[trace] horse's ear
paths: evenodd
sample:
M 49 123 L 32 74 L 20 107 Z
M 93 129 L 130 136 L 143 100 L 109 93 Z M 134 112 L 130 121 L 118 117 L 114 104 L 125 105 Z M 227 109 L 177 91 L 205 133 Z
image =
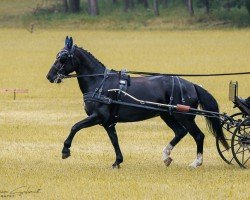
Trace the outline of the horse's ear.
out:
M 65 46 L 66 46 L 69 40 L 68 36 L 66 36 L 65 42 Z
M 71 36 L 69 40 L 70 49 L 72 49 L 73 43 L 73 38 Z
M 73 45 L 73 39 L 71 36 L 69 39 L 67 35 L 65 42 L 65 47 L 69 50 L 71 50 Z

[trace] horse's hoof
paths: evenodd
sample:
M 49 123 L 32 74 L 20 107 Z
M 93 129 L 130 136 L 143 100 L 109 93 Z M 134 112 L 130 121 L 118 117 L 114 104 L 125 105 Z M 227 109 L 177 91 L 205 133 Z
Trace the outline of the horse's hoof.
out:
M 113 164 L 112 167 L 114 169 L 120 169 L 120 165 L 118 164 Z
M 171 157 L 168 157 L 168 158 L 164 160 L 164 164 L 168 167 L 171 163 L 173 160 Z
M 189 165 L 189 166 L 193 168 L 197 168 L 201 166 L 203 161 L 202 158 L 202 154 L 198 153 L 197 156 L 197 157 L 194 161 L 194 162 Z
M 201 166 L 203 164 L 201 163 L 194 163 L 196 162 L 192 163 L 188 166 L 190 167 L 194 169 L 195 169 Z
M 71 154 L 69 153 L 62 153 L 62 159 L 65 159 L 71 156 Z

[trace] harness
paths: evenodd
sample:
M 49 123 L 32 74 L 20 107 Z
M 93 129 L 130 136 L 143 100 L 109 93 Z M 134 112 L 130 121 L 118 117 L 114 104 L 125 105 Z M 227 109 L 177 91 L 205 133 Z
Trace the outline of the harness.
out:
M 99 85 L 95 90 L 94 92 L 90 92 L 86 93 L 83 95 L 84 99 L 84 102 L 89 101 L 99 102 L 102 103 L 109 104 L 113 103 L 114 105 L 111 111 L 115 119 L 112 120 L 114 120 L 118 118 L 119 117 L 118 114 L 119 107 L 122 100 L 122 93 L 125 92 L 126 94 L 127 89 L 130 85 L 130 77 L 127 73 L 126 70 L 120 70 L 118 74 L 119 80 L 118 84 L 119 82 L 118 88 L 115 92 L 116 96 L 112 99 L 106 96 L 102 95 L 103 89 L 105 82 L 109 76 L 109 75 L 111 72 L 111 70 L 105 69 L 104 76 L 104 77 Z

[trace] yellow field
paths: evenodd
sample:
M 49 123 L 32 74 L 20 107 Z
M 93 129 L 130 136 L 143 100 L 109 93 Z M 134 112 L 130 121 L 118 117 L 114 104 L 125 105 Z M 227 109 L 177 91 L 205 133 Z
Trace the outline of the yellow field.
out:
M 20 198 L 25 199 L 250 199 L 250 177 L 249 170 L 243 170 L 236 166 L 229 166 L 223 162 L 216 151 L 215 140 L 206 129 L 205 120 L 199 117 L 197 120 L 205 134 L 204 161 L 203 166 L 196 170 L 191 169 L 187 166 L 195 159 L 196 146 L 193 140 L 189 135 L 181 141 L 174 150 L 172 156 L 174 161 L 170 167 L 166 168 L 161 160 L 163 147 L 169 142 L 173 135 L 170 129 L 158 118 L 138 123 L 122 124 L 117 124 L 117 130 L 124 157 L 124 162 L 119 170 L 112 170 L 111 165 L 115 158 L 113 148 L 103 128 L 97 126 L 80 131 L 72 144 L 72 156 L 66 160 L 61 160 L 61 149 L 72 125 L 86 116 L 82 106 L 82 98 L 76 80 L 67 80 L 62 84 L 58 85 L 50 84 L 45 77 L 59 50 L 63 47 L 64 39 L 67 34 L 73 36 L 75 43 L 91 52 L 108 67 L 118 70 L 124 68 L 130 70 L 162 72 L 167 73 L 216 73 L 250 71 L 250 30 L 211 31 L 149 32 L 140 31 L 136 32 L 84 31 L 37 30 L 33 35 L 24 30 L 11 29 L 2 29 L 0 36 L 0 89 L 7 88 L 22 88 L 29 89 L 29 94 L 19 94 L 14 102 L 12 94 L 0 94 L 0 199 Z M 237 76 L 233 77 L 201 78 L 188 78 L 204 87 L 212 93 L 218 101 L 222 112 L 233 113 L 232 103 L 228 101 L 228 84 L 230 80 L 238 80 L 240 85 L 239 94 L 243 97 L 249 96 L 249 76 Z

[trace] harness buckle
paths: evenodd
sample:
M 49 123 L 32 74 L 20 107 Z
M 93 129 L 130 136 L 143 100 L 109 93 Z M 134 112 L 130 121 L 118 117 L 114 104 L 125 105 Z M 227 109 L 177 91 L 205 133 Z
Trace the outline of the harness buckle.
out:
M 103 88 L 100 88 L 98 94 L 98 98 L 100 98 L 101 97 L 102 89 Z
M 127 84 L 126 83 L 126 81 L 124 80 L 120 80 L 119 83 L 123 85 Z

